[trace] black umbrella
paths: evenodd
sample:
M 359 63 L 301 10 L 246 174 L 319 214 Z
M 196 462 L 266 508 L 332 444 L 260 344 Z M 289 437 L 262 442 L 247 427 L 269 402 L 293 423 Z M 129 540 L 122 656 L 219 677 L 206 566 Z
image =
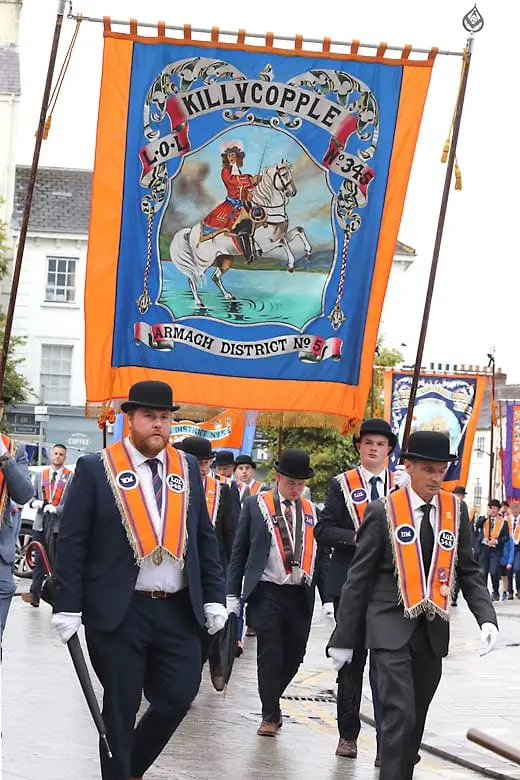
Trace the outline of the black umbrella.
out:
M 237 617 L 234 613 L 228 614 L 228 619 L 224 627 L 220 633 L 220 650 L 222 673 L 226 686 L 231 676 L 233 665 L 235 659 L 238 639 L 238 632 Z
M 112 759 L 112 754 L 107 740 L 106 729 L 99 707 L 78 635 L 74 634 L 67 643 L 74 667 L 87 702 L 90 711 L 101 740 L 105 747 L 108 757 Z M 45 574 L 45 579 L 42 588 L 42 598 L 53 606 L 53 574 L 45 548 L 40 542 L 32 541 L 28 546 L 26 552 L 26 560 L 30 568 L 34 568 L 33 551 L 37 551 L 41 558 Z
M 112 759 L 112 754 L 107 740 L 106 729 L 99 707 L 80 642 L 78 635 L 74 634 L 67 644 L 76 672 L 90 711 L 101 740 L 106 750 L 108 757 Z

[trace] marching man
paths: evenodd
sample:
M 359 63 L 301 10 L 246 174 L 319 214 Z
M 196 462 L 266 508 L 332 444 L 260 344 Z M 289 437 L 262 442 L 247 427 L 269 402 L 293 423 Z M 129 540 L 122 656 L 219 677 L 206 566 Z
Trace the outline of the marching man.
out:
M 201 654 L 199 631 L 205 626 L 210 635 L 222 629 L 227 619 L 224 582 L 215 533 L 210 522 L 198 465 L 194 458 L 173 448 L 169 443 L 172 412 L 180 408 L 173 403 L 171 386 L 159 381 L 141 381 L 130 387 L 129 400 L 120 405 L 128 420 L 129 436 L 95 455 L 84 456 L 78 462 L 64 508 L 57 547 L 56 581 L 53 623 L 64 644 L 84 625 L 91 662 L 104 690 L 102 713 L 113 758 L 100 746 L 102 780 L 140 780 L 163 749 L 183 719 L 199 689 L 201 674 Z M 135 722 L 143 693 L 150 705 L 136 726 Z
M 452 494 L 441 490 L 447 464 L 457 459 L 449 451 L 449 437 L 439 432 L 419 431 L 409 437 L 407 451 L 401 452 L 411 484 L 369 504 L 358 532 L 356 549 L 339 605 L 336 628 L 329 643 L 328 653 L 336 670 L 351 663 L 361 627 L 366 618 L 366 641 L 375 658 L 382 709 L 380 780 L 408 780 L 412 777 L 429 707 L 441 678 L 442 660 L 448 653 L 451 593 L 456 577 L 467 603 L 481 627 L 482 653 L 488 652 L 496 641 L 498 630 L 495 612 L 472 551 L 471 534 L 466 506 Z
M 310 466 L 308 453 L 298 449 L 287 449 L 275 464 L 276 473 L 276 488 L 247 498 L 243 507 L 233 548 L 227 581 L 227 611 L 239 615 L 241 594 L 247 605 L 247 622 L 257 633 L 257 668 L 259 693 L 262 705 L 262 721 L 257 735 L 274 737 L 283 725 L 279 699 L 295 675 L 304 657 L 312 619 L 315 587 L 314 576 L 316 545 L 313 533 L 316 520 L 315 504 L 302 496 L 307 481 L 314 473 Z
M 220 481 L 214 476 L 210 472 L 214 457 L 211 445 L 208 439 L 198 436 L 188 436 L 175 445 L 177 449 L 194 456 L 198 463 L 204 489 L 209 517 L 216 533 L 220 559 L 224 572 L 227 572 L 238 520 L 238 515 L 229 484 Z M 225 689 L 225 682 L 222 671 L 220 649 L 219 634 L 212 636 L 205 633 L 203 648 L 203 660 L 208 659 L 212 683 L 217 692 Z
M 386 467 L 386 460 L 398 442 L 388 423 L 382 419 L 375 418 L 363 421 L 359 437 L 354 436 L 354 443 L 360 455 L 360 466 L 338 475 L 330 480 L 326 501 L 315 530 L 315 536 L 318 543 L 333 549 L 327 591 L 333 599 L 335 616 L 338 608 L 341 594 L 355 550 L 357 532 L 363 520 L 365 510 L 369 502 L 388 495 L 392 484 L 392 476 Z M 338 672 L 337 717 L 339 739 L 335 755 L 351 758 L 357 758 L 357 739 L 361 728 L 360 713 L 364 669 L 367 657 L 365 646 L 365 626 L 361 620 L 352 660 Z M 377 687 L 377 678 L 374 664 L 370 662 L 370 680 L 378 745 L 375 765 L 379 766 L 379 743 L 381 719 L 381 708 Z
M 254 473 L 256 469 L 256 464 L 249 455 L 239 455 L 234 462 L 234 477 L 236 481 L 240 496 L 240 500 L 242 505 L 247 497 L 256 495 L 263 490 L 267 490 L 267 486 L 254 478 Z
M 37 510 L 33 525 L 33 540 L 44 544 L 52 566 L 54 562 L 57 536 L 65 498 L 71 475 L 71 471 L 64 465 L 67 457 L 67 448 L 62 444 L 55 444 L 51 451 L 51 466 L 44 469 L 36 478 L 33 499 L 30 503 L 31 507 Z M 22 594 L 22 600 L 34 607 L 39 607 L 40 601 L 40 594 L 44 578 L 44 570 L 40 556 L 37 552 L 30 591 Z

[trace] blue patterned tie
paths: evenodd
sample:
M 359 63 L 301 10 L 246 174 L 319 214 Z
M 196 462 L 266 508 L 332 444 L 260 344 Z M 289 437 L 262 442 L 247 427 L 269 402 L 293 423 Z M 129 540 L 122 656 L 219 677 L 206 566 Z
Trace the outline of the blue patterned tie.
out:
M 377 476 L 373 476 L 369 481 L 370 481 L 371 487 L 371 501 L 375 501 L 379 498 L 378 483 L 381 479 Z
M 162 508 L 162 489 L 163 483 L 158 471 L 158 467 L 159 461 L 156 457 L 152 459 L 148 459 L 146 462 L 149 466 L 152 473 L 153 481 L 153 486 L 157 507 L 160 515 Z

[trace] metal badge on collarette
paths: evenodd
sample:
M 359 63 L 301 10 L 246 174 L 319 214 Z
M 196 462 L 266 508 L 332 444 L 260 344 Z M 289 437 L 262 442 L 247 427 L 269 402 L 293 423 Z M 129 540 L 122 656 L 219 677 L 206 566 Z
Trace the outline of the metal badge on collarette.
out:
M 161 547 L 158 547 L 153 551 L 152 556 L 152 562 L 154 566 L 160 566 L 163 562 L 164 558 L 163 551 Z
M 462 23 L 465 30 L 471 34 L 474 34 L 481 31 L 484 25 L 484 20 L 482 16 L 478 10 L 476 4 L 464 17 Z

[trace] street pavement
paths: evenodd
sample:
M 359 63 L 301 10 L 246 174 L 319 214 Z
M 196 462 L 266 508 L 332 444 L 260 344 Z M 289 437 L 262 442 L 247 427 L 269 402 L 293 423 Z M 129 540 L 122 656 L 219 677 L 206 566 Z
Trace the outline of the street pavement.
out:
M 337 739 L 334 702 L 335 676 L 322 652 L 333 625 L 317 607 L 307 657 L 283 702 L 284 726 L 275 740 L 255 735 L 260 719 L 260 708 L 256 690 L 255 639 L 247 639 L 244 655 L 237 660 L 226 696 L 214 692 L 206 672 L 199 693 L 187 717 L 163 754 L 146 776 L 146 780 L 265 780 L 293 780 L 308 777 L 330 780 L 376 780 L 378 771 L 373 768 L 375 741 L 372 727 L 364 724 L 359 741 L 359 756 L 356 761 L 334 757 Z M 46 604 L 35 610 L 15 596 L 5 634 L 2 679 L 3 780 L 96 780 L 99 776 L 96 735 L 66 648 L 62 645 L 50 623 L 50 609 Z M 451 654 L 445 662 L 442 682 L 430 711 L 425 742 L 485 770 L 487 775 L 464 768 L 422 750 L 422 760 L 415 773 L 416 780 L 439 778 L 469 780 L 481 777 L 520 778 L 519 769 L 465 741 L 466 730 L 473 726 L 514 745 L 520 731 L 519 676 L 514 673 L 520 642 L 520 600 L 499 605 L 501 631 L 497 648 L 486 657 L 479 657 L 479 629 L 461 598 L 461 604 L 453 614 Z M 371 703 L 365 698 L 362 709 L 369 716 Z M 28 582 L 21 581 L 20 588 L 25 591 Z

